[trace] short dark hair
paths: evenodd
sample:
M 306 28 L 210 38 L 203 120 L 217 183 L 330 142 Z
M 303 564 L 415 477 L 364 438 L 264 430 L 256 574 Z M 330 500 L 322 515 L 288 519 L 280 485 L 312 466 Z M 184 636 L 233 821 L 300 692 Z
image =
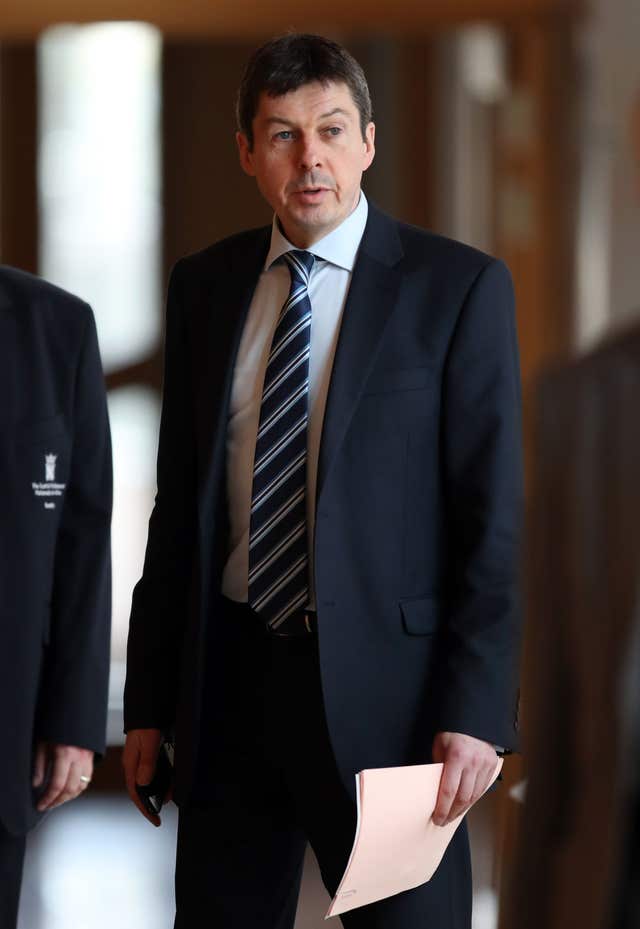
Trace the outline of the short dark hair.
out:
M 254 144 L 253 121 L 258 109 L 260 96 L 263 92 L 272 97 L 282 96 L 310 83 L 317 82 L 326 85 L 333 83 L 345 83 L 359 112 L 361 132 L 364 139 L 367 126 L 372 119 L 372 105 L 368 86 L 362 67 L 342 46 L 324 37 L 316 35 L 291 33 L 273 39 L 255 51 L 247 63 L 239 88 L 236 109 L 238 128 L 246 136 L 251 150 Z

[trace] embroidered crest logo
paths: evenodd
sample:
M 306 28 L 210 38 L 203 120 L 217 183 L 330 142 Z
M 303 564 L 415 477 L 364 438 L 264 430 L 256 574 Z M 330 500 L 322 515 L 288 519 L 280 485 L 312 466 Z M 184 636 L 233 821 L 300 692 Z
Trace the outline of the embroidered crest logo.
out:
M 62 498 L 67 484 L 56 478 L 58 454 L 46 453 L 44 456 L 45 474 L 45 481 L 34 481 L 31 483 L 33 494 L 35 498 L 44 498 L 41 501 L 45 510 L 56 510 L 57 506 L 57 502 L 53 498 Z M 60 464 L 64 471 L 64 458 Z
M 55 482 L 55 478 L 56 462 L 58 456 L 53 454 L 46 454 L 45 457 L 45 482 Z

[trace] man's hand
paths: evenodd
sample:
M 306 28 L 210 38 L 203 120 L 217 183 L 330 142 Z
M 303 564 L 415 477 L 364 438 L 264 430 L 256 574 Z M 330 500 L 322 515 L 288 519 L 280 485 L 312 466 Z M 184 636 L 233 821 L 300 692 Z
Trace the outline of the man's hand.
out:
M 127 790 L 131 799 L 141 812 L 153 825 L 157 826 L 161 824 L 160 817 L 149 813 L 144 806 L 139 797 L 136 790 L 136 784 L 147 785 L 152 781 L 162 741 L 162 731 L 157 729 L 133 729 L 128 732 L 123 753 L 123 765 Z
M 49 774 L 46 788 L 37 805 L 38 811 L 43 812 L 75 798 L 87 788 L 91 780 L 93 772 L 93 751 L 78 747 L 46 742 L 39 742 L 36 747 L 33 779 L 32 784 L 34 788 L 43 786 L 49 768 Z
M 437 826 L 444 826 L 462 814 L 485 792 L 495 771 L 498 759 L 494 747 L 486 742 L 461 733 L 442 732 L 435 736 L 432 753 L 433 761 L 444 765 L 436 806 L 432 819 Z

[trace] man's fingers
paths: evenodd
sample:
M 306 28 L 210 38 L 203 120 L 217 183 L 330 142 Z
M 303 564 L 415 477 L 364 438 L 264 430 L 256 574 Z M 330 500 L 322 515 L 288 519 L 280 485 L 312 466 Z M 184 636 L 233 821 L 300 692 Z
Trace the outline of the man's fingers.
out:
M 82 783 L 80 780 L 80 770 L 78 766 L 72 763 L 69 768 L 67 780 L 63 789 L 51 805 L 52 809 L 76 798 L 82 791 Z
M 41 743 L 37 746 L 35 758 L 33 784 L 37 787 L 43 785 L 48 761 L 52 760 L 50 776 L 44 792 L 38 803 L 37 808 L 41 812 L 53 808 L 78 796 L 86 787 L 91 780 L 93 769 L 93 750 L 70 745 Z
M 442 826 L 463 814 L 486 791 L 496 771 L 497 757 L 492 744 L 461 733 L 449 732 L 438 732 L 435 737 L 432 748 L 433 761 L 443 763 L 443 769 L 437 802 L 432 819 L 436 825 Z
M 445 825 L 467 812 L 470 807 L 485 793 L 491 782 L 495 771 L 495 766 L 469 764 L 461 768 L 458 786 L 456 793 L 445 816 L 444 807 L 438 804 L 434 813 L 433 820 L 436 825 Z M 443 773 L 443 781 L 446 770 L 446 764 Z M 448 789 L 445 794 L 449 795 Z
M 130 732 L 127 737 L 123 754 L 123 766 L 127 791 L 132 801 L 145 818 L 155 826 L 160 826 L 161 822 L 160 817 L 150 813 L 143 804 L 136 790 L 136 784 L 144 785 L 150 783 L 154 773 L 161 741 L 161 734 L 159 730 L 140 730 Z
M 137 805 L 137 794 L 135 789 L 136 779 L 136 774 L 138 769 L 140 752 L 137 742 L 132 741 L 128 741 L 123 752 L 123 764 L 126 786 L 130 797 Z
M 145 818 L 155 826 L 160 826 L 161 822 L 160 817 L 150 813 L 141 801 L 136 789 L 136 775 L 137 765 L 131 764 L 129 768 L 125 767 L 125 779 L 128 793 L 130 798 L 135 805 Z
M 142 786 L 146 786 L 152 781 L 155 769 L 157 757 L 152 760 L 147 759 L 141 759 L 137 767 L 135 778 L 136 783 Z
M 38 803 L 36 808 L 41 812 L 47 810 L 58 804 L 58 800 L 66 789 L 67 782 L 71 765 L 70 760 L 64 756 L 56 755 L 54 759 L 50 781 L 47 789 Z
M 160 740 L 153 740 L 149 738 L 145 738 L 140 741 L 140 745 L 138 761 L 135 779 L 138 784 L 143 785 L 147 785 L 152 781 L 156 766 L 160 748 Z
M 447 824 L 464 813 L 476 799 L 475 789 L 476 791 L 477 774 L 475 769 L 471 768 L 465 768 L 461 776 L 457 793 L 448 813 Z
M 487 766 L 479 773 L 476 781 L 475 796 L 474 802 L 482 797 L 489 787 L 492 781 L 495 770 L 495 765 L 492 767 Z
M 462 769 L 460 765 L 453 760 L 444 764 L 438 795 L 436 806 L 432 818 L 433 822 L 439 826 L 444 826 L 449 817 L 451 808 L 457 795 L 462 774 Z
M 46 769 L 47 753 L 47 744 L 42 742 L 37 744 L 34 762 L 34 767 L 32 783 L 33 787 L 40 787 L 43 783 Z

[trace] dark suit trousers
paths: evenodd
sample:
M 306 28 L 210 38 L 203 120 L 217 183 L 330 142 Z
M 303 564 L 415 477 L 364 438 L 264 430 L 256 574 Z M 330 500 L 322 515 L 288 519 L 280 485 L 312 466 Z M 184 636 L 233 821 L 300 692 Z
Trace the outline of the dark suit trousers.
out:
M 14 836 L 4 830 L 0 823 L 0 929 L 15 929 L 17 922 L 19 900 L 26 841 L 25 836 Z
M 210 929 L 293 929 L 306 841 L 313 847 L 327 891 L 333 896 L 342 876 L 353 843 L 356 821 L 355 804 L 341 781 L 333 755 L 323 708 L 316 639 L 281 639 L 265 635 L 261 628 L 241 669 L 232 661 L 224 686 L 231 698 L 225 704 L 224 723 L 211 732 L 217 759 L 210 767 L 207 807 L 180 807 L 176 876 L 176 929 L 200 929 L 204 921 Z M 471 929 L 471 880 L 467 834 L 464 824 L 457 832 L 434 878 L 423 886 L 341 916 L 345 929 Z M 256 623 L 248 608 L 236 609 L 230 621 Z M 375 719 L 363 723 L 375 726 Z

